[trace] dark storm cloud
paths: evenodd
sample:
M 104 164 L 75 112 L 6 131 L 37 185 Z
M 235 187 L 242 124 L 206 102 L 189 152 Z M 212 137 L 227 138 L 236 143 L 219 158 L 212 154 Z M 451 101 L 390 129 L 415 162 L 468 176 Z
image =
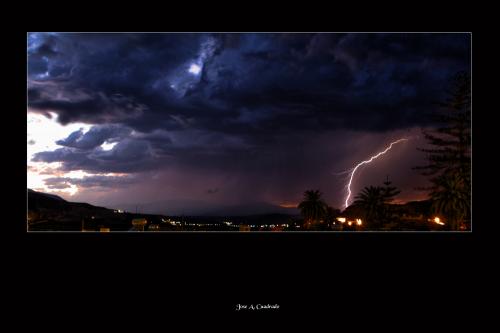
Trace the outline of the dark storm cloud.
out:
M 101 92 L 84 92 L 76 90 L 66 91 L 59 89 L 66 85 L 62 83 L 58 86 L 45 86 L 41 85 L 29 88 L 28 93 L 28 105 L 31 109 L 43 112 L 52 111 L 58 113 L 58 120 L 62 125 L 77 121 L 94 123 L 109 122 L 120 122 L 130 118 L 137 118 L 148 108 L 143 104 L 136 103 L 132 98 L 124 96 L 120 94 L 114 94 L 109 96 Z M 59 98 L 62 91 L 65 95 L 64 99 Z
M 257 188 L 263 193 L 277 193 L 285 200 L 299 200 L 290 193 L 300 193 L 308 186 L 320 187 L 332 172 L 352 167 L 353 160 L 361 160 L 384 146 L 395 131 L 403 136 L 405 129 L 430 125 L 429 114 L 447 87 L 448 79 L 459 70 L 470 70 L 470 35 L 466 34 L 30 34 L 28 40 L 28 105 L 30 111 L 46 114 L 55 112 L 60 123 L 82 122 L 94 125 L 88 132 L 77 131 L 56 142 L 63 148 L 35 154 L 33 161 L 62 162 L 62 170 L 82 170 L 99 173 L 109 172 L 136 173 L 148 170 L 178 170 L 201 178 L 195 193 L 217 197 L 230 193 L 223 183 L 209 184 L 208 175 L 229 174 L 234 188 Z M 111 151 L 99 147 L 105 142 L 118 142 Z M 363 145 L 350 144 L 357 137 L 363 137 Z M 324 191 L 331 196 L 343 189 L 337 188 Z M 200 70 L 188 71 L 193 65 Z
M 102 172 L 115 172 L 126 173 L 149 170 L 159 166 L 161 161 L 154 158 L 154 154 L 148 141 L 137 139 L 124 139 L 116 144 L 111 150 L 104 150 L 99 147 L 91 150 L 85 150 L 65 147 L 50 151 L 41 152 L 34 154 L 32 161 L 49 163 L 56 162 L 62 162 L 61 170 L 65 171 L 78 170 L 101 173 Z
M 467 70 L 469 63 L 469 36 L 464 34 L 216 34 L 57 34 L 47 36 L 39 33 L 32 43 L 29 64 L 42 69 L 31 68 L 29 80 L 38 82 L 30 87 L 29 105 L 34 110 L 58 112 L 61 123 L 76 121 L 97 122 L 125 122 L 130 126 L 138 126 L 143 130 L 182 125 L 172 121 L 172 116 L 192 117 L 191 125 L 224 132 L 227 124 L 239 118 L 246 108 L 256 113 L 273 111 L 262 121 L 257 114 L 254 120 L 245 126 L 252 132 L 252 125 L 270 121 L 273 127 L 282 120 L 281 113 L 291 112 L 292 116 L 282 126 L 291 129 L 307 127 L 320 130 L 333 127 L 376 130 L 394 129 L 427 121 L 420 115 L 439 94 L 448 76 L 459 70 Z M 200 78 L 187 72 L 187 65 L 199 61 L 202 68 Z M 87 92 L 80 100 L 60 98 L 76 90 Z M 67 80 L 58 84 L 55 94 L 52 83 L 64 73 Z M 385 110 L 378 121 L 373 126 L 373 115 L 381 110 Z M 58 67 L 68 68 L 55 74 L 45 69 Z M 180 96 L 172 86 L 177 84 L 184 86 Z M 37 60 L 47 64 L 37 64 Z
M 81 129 L 72 133 L 65 139 L 59 140 L 55 142 L 59 145 L 66 146 L 70 146 L 68 147 L 74 146 L 77 142 L 83 135 L 83 129 Z
M 33 161 L 38 162 L 45 162 L 49 163 L 62 161 L 67 162 L 76 162 L 82 160 L 86 157 L 84 153 L 75 152 L 75 151 L 68 148 L 60 148 L 53 151 L 47 151 L 41 152 L 34 154 Z
M 81 129 L 72 133 L 65 139 L 55 141 L 58 145 L 86 150 L 95 148 L 107 141 L 112 142 L 116 142 L 126 137 L 131 131 L 130 129 L 114 125 L 102 125 L 98 126 L 93 126 L 85 135 Z

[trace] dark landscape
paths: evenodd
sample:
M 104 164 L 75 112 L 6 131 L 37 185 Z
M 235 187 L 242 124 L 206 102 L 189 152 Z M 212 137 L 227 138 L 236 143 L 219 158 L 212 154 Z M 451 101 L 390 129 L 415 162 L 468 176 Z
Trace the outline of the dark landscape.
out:
M 89 204 L 69 202 L 55 195 L 38 192 L 28 189 L 28 199 L 30 203 L 28 214 L 28 231 L 100 232 L 119 231 L 148 231 L 152 232 L 163 231 L 288 231 L 367 231 L 380 230 L 356 224 L 356 218 L 363 215 L 361 208 L 354 206 L 336 214 L 325 221 L 321 221 L 321 225 L 315 228 L 306 228 L 302 216 L 275 213 L 243 216 L 171 216 L 148 214 L 140 214 L 93 206 Z M 388 231 L 434 231 L 445 230 L 442 225 L 435 223 L 430 208 L 430 201 L 419 201 L 394 206 L 395 211 L 403 218 L 394 221 L 381 230 Z M 131 222 L 137 219 L 145 219 L 147 224 L 137 229 Z M 345 222 L 339 222 L 343 217 L 347 218 Z M 353 224 L 349 226 L 348 222 L 353 220 Z

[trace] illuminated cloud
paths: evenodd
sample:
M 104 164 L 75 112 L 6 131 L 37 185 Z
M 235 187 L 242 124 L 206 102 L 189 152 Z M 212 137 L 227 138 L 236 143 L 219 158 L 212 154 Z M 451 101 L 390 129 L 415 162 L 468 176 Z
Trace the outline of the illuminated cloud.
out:
M 94 175 L 90 176 L 85 176 L 81 178 L 61 177 L 54 177 L 45 179 L 45 184 L 52 189 L 61 189 L 71 187 L 71 185 L 75 185 L 79 188 L 87 188 L 102 187 L 109 188 L 126 187 L 134 182 L 134 178 L 129 176 L 113 176 Z
M 191 64 L 188 70 L 191 73 L 196 75 L 200 73 L 201 71 L 201 67 L 199 65 L 195 64 Z

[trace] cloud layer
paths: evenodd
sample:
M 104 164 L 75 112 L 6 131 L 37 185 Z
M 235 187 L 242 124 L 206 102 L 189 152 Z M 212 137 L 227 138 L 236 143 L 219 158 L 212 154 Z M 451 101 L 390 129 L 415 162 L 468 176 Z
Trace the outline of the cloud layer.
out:
M 326 170 L 337 169 L 353 163 L 355 155 L 364 156 L 383 145 L 397 133 L 432 124 L 428 115 L 436 101 L 441 100 L 451 74 L 470 68 L 470 36 L 466 34 L 85 34 L 31 33 L 28 38 L 28 111 L 49 115 L 54 112 L 62 125 L 77 122 L 93 125 L 89 131 L 78 130 L 56 142 L 61 148 L 51 151 L 41 151 L 34 155 L 33 162 L 62 162 L 61 171 L 81 170 L 97 174 L 110 173 L 140 173 L 185 172 L 210 175 L 225 174 L 239 184 L 260 184 L 260 190 L 240 200 L 261 199 L 279 202 L 284 193 L 321 185 Z M 224 184 L 210 184 L 205 180 L 199 190 L 200 196 L 224 197 Z M 367 137 L 381 141 L 363 147 L 352 144 Z M 69 180 L 51 179 L 48 186 L 65 186 Z M 93 183 L 88 178 L 85 182 L 70 180 L 81 188 Z M 106 150 L 103 145 L 115 143 L 111 150 Z M 113 185 L 100 179 L 103 187 Z

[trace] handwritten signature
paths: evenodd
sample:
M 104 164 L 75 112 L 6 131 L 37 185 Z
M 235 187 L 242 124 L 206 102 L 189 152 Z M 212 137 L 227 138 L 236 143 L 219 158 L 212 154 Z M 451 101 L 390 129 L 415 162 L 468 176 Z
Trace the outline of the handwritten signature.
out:
M 257 305 L 252 304 L 246 305 L 248 304 L 236 304 L 236 311 L 245 310 L 262 310 L 275 309 L 275 310 L 279 309 L 280 306 L 277 304 L 255 304 Z

